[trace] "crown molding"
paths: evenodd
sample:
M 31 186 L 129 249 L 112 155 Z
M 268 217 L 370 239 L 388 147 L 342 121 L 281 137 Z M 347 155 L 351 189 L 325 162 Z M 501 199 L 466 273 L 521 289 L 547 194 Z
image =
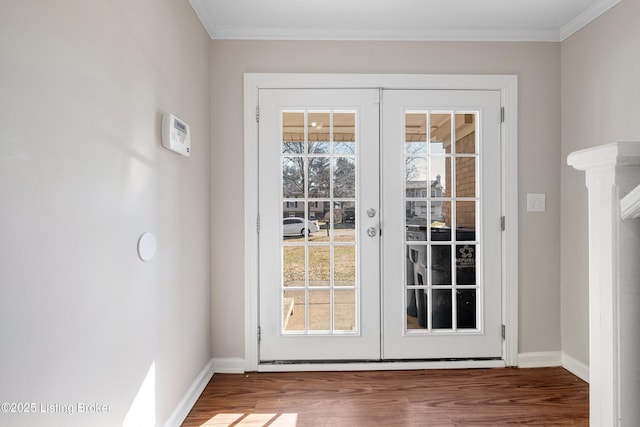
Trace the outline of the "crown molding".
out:
M 620 2 L 622 0 L 599 0 L 585 11 L 560 28 L 474 29 L 441 28 L 409 29 L 349 29 L 294 27 L 277 27 L 235 26 L 219 25 L 213 13 L 206 0 L 188 0 L 212 40 L 302 40 L 349 41 L 513 41 L 558 42 L 563 41 Z
M 600 0 L 577 16 L 568 23 L 560 28 L 560 41 L 563 41 L 581 29 L 620 2 L 622 0 Z
M 558 42 L 560 37 L 559 31 L 552 29 L 525 29 L 491 30 L 468 29 L 464 30 L 450 28 L 446 29 L 394 30 L 347 30 L 323 28 L 282 28 L 260 27 L 226 26 L 217 26 L 210 31 L 213 39 L 226 40 L 298 40 L 349 41 L 527 41 Z
M 206 31 L 211 39 L 216 39 L 216 27 L 215 20 L 210 10 L 211 9 L 206 6 L 206 2 L 202 0 L 188 0 L 190 4 L 200 21 Z

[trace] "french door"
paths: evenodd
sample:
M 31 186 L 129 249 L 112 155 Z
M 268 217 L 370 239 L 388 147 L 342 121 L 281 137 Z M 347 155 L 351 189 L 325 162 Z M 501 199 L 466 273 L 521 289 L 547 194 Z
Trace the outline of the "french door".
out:
M 383 259 L 383 358 L 390 359 L 498 358 L 502 355 L 501 318 L 501 284 L 500 97 L 497 91 L 414 91 L 388 91 L 384 92 L 382 150 L 384 226 Z
M 263 89 L 259 91 L 259 290 L 260 360 L 265 363 L 278 361 L 411 360 L 501 357 L 500 118 L 500 96 L 498 91 L 409 91 L 366 89 Z
M 259 169 L 259 186 L 260 227 L 259 240 L 260 286 L 260 359 L 264 361 L 283 360 L 380 359 L 380 271 L 379 216 L 379 107 L 376 90 L 308 90 L 260 90 Z

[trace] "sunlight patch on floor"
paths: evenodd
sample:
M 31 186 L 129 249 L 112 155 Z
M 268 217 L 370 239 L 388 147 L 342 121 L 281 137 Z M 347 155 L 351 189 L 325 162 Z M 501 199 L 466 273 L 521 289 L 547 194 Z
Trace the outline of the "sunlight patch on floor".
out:
M 298 414 L 254 414 L 232 413 L 222 413 L 216 415 L 200 426 L 203 427 L 228 427 L 232 426 L 251 427 L 296 427 Z

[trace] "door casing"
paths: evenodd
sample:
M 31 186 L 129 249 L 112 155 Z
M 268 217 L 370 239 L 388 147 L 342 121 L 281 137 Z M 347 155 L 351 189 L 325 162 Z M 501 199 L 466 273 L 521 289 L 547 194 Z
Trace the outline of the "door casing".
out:
M 262 370 L 284 370 L 390 369 L 516 366 L 518 351 L 518 238 L 517 137 L 517 75 L 409 75 L 337 74 L 279 74 L 245 73 L 244 78 L 244 243 L 245 337 L 245 349 L 244 366 L 235 366 L 235 370 L 253 371 Z M 502 214 L 505 218 L 505 227 L 502 237 L 503 252 L 502 261 L 502 315 L 504 322 L 503 361 L 410 362 L 394 362 L 300 365 L 260 365 L 258 359 L 259 320 L 258 281 L 259 270 L 257 221 L 258 217 L 258 122 L 259 118 L 258 101 L 258 90 L 268 88 L 358 88 L 456 90 L 500 90 L 503 119 L 501 127 L 501 161 L 503 173 L 501 181 Z

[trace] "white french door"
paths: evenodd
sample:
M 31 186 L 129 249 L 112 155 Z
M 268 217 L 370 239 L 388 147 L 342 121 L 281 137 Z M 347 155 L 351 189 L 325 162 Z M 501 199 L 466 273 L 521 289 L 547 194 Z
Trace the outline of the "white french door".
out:
M 382 150 L 382 201 L 384 218 L 383 229 L 383 358 L 388 359 L 429 359 L 500 358 L 502 354 L 501 255 L 501 208 L 500 93 L 496 91 L 391 91 L 384 91 Z
M 292 360 L 359 360 L 380 358 L 380 270 L 379 215 L 379 136 L 377 90 L 259 90 L 259 186 L 260 340 L 259 355 L 261 361 Z
M 259 94 L 259 323 L 260 329 L 259 360 L 265 363 L 279 361 L 474 359 L 502 357 L 500 149 L 500 92 L 492 91 L 381 90 L 375 89 L 260 89 Z

